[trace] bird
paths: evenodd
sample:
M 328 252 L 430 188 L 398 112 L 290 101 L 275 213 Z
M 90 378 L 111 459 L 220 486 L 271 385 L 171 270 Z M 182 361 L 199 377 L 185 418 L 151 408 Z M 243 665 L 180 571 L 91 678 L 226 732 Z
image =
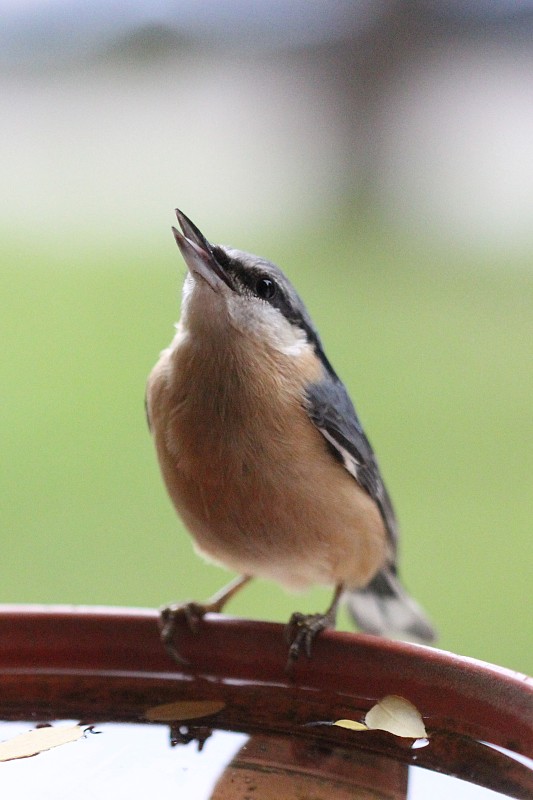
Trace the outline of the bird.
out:
M 161 637 L 169 653 L 178 661 L 184 661 L 174 640 L 177 621 L 184 618 L 194 630 L 206 612 L 220 612 L 231 597 L 255 577 L 276 582 L 288 590 L 299 591 L 318 584 L 334 589 L 331 603 L 324 613 L 293 613 L 286 628 L 289 667 L 304 652 L 310 658 L 313 640 L 322 630 L 335 627 L 339 603 L 344 602 L 357 628 L 368 633 L 429 643 L 435 640 L 435 629 L 418 603 L 406 592 L 398 575 L 398 523 L 377 460 L 347 391 L 325 353 L 322 342 L 301 297 L 281 269 L 267 259 L 209 241 L 182 211 L 175 209 L 180 229 L 171 228 L 187 269 L 182 292 L 180 319 L 169 347 L 163 350 L 148 379 L 146 393 L 147 417 L 164 483 L 175 509 L 192 536 L 195 549 L 201 556 L 238 574 L 237 578 L 206 602 L 179 603 L 163 607 L 160 618 Z

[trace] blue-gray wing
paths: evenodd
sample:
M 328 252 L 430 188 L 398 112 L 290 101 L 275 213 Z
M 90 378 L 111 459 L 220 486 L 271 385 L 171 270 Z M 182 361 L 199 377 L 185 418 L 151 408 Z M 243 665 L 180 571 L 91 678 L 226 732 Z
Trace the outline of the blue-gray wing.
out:
M 435 630 L 420 606 L 404 589 L 398 577 L 395 560 L 398 536 L 398 527 L 393 508 L 381 476 L 373 450 L 363 430 L 351 401 L 342 383 L 332 374 L 332 379 L 325 384 L 313 384 L 307 388 L 307 410 L 311 419 L 327 441 L 333 454 L 376 502 L 384 522 L 391 546 L 391 552 L 388 559 L 366 587 L 348 591 L 345 596 L 348 610 L 356 623 L 361 629 L 374 634 L 405 637 L 423 642 L 432 642 L 435 638 Z
M 333 453 L 355 479 L 368 493 L 377 504 L 384 522 L 394 552 L 395 554 L 398 536 L 398 527 L 392 504 L 381 476 L 375 455 L 362 427 L 352 403 L 343 384 L 337 379 L 323 383 L 311 384 L 306 391 L 306 407 L 311 419 L 327 441 Z

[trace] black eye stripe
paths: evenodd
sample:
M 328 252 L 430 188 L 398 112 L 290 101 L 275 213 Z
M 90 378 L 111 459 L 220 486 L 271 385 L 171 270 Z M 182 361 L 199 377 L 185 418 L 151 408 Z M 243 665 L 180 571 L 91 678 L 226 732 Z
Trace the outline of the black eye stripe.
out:
M 284 285 L 283 276 L 277 281 L 275 265 L 270 265 L 274 274 L 265 274 L 259 265 L 255 267 L 245 266 L 237 259 L 230 256 L 222 247 L 214 245 L 212 251 L 223 269 L 225 269 L 236 283 L 236 291 L 246 290 L 256 296 L 260 296 L 256 288 L 259 281 L 264 280 L 272 281 L 276 288 L 271 297 L 262 298 L 281 313 L 289 322 L 298 326 L 305 332 L 307 339 L 312 346 L 324 367 L 334 380 L 338 381 L 338 377 L 329 361 L 325 355 L 319 338 L 306 312 L 302 302 L 295 293 L 291 293 Z M 240 284 L 241 290 L 237 289 Z

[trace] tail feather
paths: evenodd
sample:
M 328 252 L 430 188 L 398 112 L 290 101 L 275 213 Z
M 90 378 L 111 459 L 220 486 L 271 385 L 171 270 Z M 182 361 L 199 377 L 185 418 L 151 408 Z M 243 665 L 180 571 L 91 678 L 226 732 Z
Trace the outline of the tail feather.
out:
M 369 633 L 396 638 L 402 638 L 427 643 L 434 642 L 436 633 L 425 613 L 419 605 L 402 587 L 397 577 L 389 568 L 380 571 L 365 588 L 347 593 L 345 597 L 348 610 L 358 627 Z

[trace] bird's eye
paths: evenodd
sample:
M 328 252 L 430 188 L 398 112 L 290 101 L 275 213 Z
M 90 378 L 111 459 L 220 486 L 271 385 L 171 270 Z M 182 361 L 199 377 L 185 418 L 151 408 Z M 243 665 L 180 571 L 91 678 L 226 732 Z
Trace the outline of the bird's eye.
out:
M 268 278 L 261 278 L 257 280 L 255 288 L 256 293 L 261 299 L 265 300 L 269 300 L 275 295 L 276 291 L 276 283 L 272 280 Z

